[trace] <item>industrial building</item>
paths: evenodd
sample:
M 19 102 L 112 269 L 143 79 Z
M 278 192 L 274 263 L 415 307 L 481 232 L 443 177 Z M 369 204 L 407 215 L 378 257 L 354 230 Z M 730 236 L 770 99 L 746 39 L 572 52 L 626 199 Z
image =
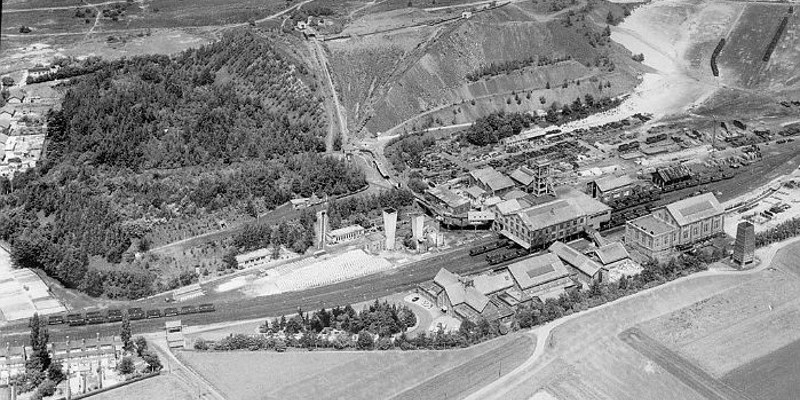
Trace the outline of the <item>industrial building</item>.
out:
M 560 241 L 556 241 L 547 249 L 552 253 L 556 255 L 565 264 L 574 271 L 578 281 L 585 285 L 600 281 L 602 277 L 602 266 L 576 250 Z
M 425 191 L 426 197 L 432 204 L 447 213 L 454 215 L 458 215 L 465 214 L 470 208 L 470 201 L 463 197 L 444 187 L 439 186 Z
M 675 247 L 691 245 L 723 231 L 724 217 L 725 211 L 716 198 L 712 193 L 705 193 L 697 196 L 681 200 L 660 208 L 656 209 L 652 213 L 633 220 L 626 223 L 625 242 L 646 256 L 653 258 L 662 258 L 669 255 Z
M 490 166 L 479 169 L 473 170 L 469 172 L 470 184 L 476 185 L 485 191 L 491 196 L 497 195 L 500 196 L 514 188 L 516 184 L 509 177 L 497 171 L 493 167 Z
M 529 297 L 537 297 L 543 302 L 549 298 L 557 298 L 567 290 L 575 286 L 574 281 L 570 278 L 570 274 L 566 267 L 556 255 L 551 253 L 545 254 L 525 259 L 511 264 L 507 267 L 515 283 L 515 287 L 524 294 Z
M 506 201 L 497 205 L 495 219 L 492 229 L 526 249 L 546 246 L 558 240 L 568 241 L 578 237 L 588 231 L 599 230 L 601 224 L 610 220 L 611 208 L 583 193 L 577 192 L 568 192 L 561 197 L 541 204 L 526 207 L 527 201 L 518 199 Z
M 609 176 L 597 179 L 588 184 L 588 192 L 591 196 L 603 202 L 607 202 L 611 200 L 627 197 L 631 195 L 636 187 L 639 185 L 639 181 L 626 175 L 621 176 Z
M 447 314 L 476 323 L 482 319 L 490 321 L 498 320 L 506 323 L 515 313 L 510 306 L 495 298 L 491 298 L 480 290 L 472 279 L 464 278 L 445 269 L 440 269 L 433 281 L 424 282 L 418 286 L 417 292 L 430 301 Z M 498 280 L 489 278 L 491 281 L 481 280 L 481 287 L 489 294 L 496 293 L 511 286 L 505 283 L 503 277 Z
M 346 242 L 363 238 L 365 234 L 365 230 L 362 226 L 358 225 L 351 225 L 349 226 L 329 231 L 327 234 L 327 243 L 332 244 Z

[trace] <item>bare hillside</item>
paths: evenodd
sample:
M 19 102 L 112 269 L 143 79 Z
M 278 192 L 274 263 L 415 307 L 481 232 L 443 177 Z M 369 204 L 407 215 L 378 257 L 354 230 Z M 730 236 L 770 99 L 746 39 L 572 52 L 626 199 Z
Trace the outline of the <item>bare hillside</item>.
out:
M 636 83 L 635 65 L 630 60 L 630 52 L 610 41 L 604 32 L 605 24 L 595 23 L 596 2 L 590 6 L 578 5 L 575 9 L 549 15 L 521 8 L 513 4 L 489 11 L 476 13 L 471 17 L 437 25 L 403 29 L 382 35 L 329 43 L 335 77 L 352 125 L 358 130 L 362 125 L 371 133 L 384 132 L 405 124 L 409 126 L 429 117 L 444 125 L 468 122 L 481 115 L 498 110 L 532 111 L 546 108 L 554 102 L 572 101 L 575 97 L 590 93 L 596 96 L 614 96 L 631 90 Z M 471 79 L 466 78 L 480 69 L 512 62 L 523 62 L 521 66 Z

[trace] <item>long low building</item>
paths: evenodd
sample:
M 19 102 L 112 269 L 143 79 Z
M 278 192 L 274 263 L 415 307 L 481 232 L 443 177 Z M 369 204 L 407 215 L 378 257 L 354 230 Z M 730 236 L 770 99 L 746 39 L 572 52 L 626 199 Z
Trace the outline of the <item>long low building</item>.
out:
M 599 230 L 601 224 L 610 220 L 611 208 L 581 192 L 570 192 L 562 197 L 545 203 L 526 207 L 527 202 L 515 200 L 498 204 L 493 229 L 526 249 L 533 247 L 545 247 L 558 240 L 567 241 L 571 240 L 590 230 Z

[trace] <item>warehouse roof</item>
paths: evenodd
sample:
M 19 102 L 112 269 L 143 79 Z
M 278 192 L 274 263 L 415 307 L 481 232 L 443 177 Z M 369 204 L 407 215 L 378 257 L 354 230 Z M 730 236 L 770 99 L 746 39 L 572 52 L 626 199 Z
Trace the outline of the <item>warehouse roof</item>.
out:
M 505 272 L 492 275 L 481 275 L 474 278 L 473 281 L 474 286 L 477 290 L 485 295 L 487 295 L 498 292 L 502 290 L 507 289 L 513 286 L 514 282 L 510 275 L 506 270 Z
M 618 176 L 609 176 L 600 178 L 595 180 L 595 184 L 599 190 L 603 192 L 607 192 L 622 188 L 636 183 L 636 180 L 627 175 L 616 177 Z
M 700 195 L 681 200 L 666 206 L 668 211 L 680 226 L 688 225 L 708 218 L 714 216 L 723 214 L 725 211 L 716 198 L 712 193 L 705 193 Z
M 470 171 L 470 175 L 475 179 L 489 188 L 494 192 L 510 188 L 515 186 L 514 182 L 507 176 L 495 170 L 492 166 L 487 167 Z
M 446 188 L 442 187 L 437 187 L 435 188 L 429 189 L 425 192 L 427 192 L 431 195 L 451 208 L 456 208 L 468 203 L 468 200 Z
M 533 181 L 535 176 L 534 172 L 525 166 L 521 166 L 512 172 L 510 175 L 511 178 L 521 184 L 526 186 L 531 184 Z
M 529 258 L 510 264 L 508 269 L 514 279 L 523 290 L 527 289 L 561 278 L 568 276 L 569 274 L 561 260 L 554 254 L 550 253 Z
M 600 247 L 593 251 L 604 265 L 607 265 L 630 257 L 628 252 L 620 242 L 614 242 Z
M 556 241 L 547 249 L 558 256 L 561 260 L 589 277 L 593 277 L 600 271 L 601 267 L 599 264 L 565 244 L 559 241 Z

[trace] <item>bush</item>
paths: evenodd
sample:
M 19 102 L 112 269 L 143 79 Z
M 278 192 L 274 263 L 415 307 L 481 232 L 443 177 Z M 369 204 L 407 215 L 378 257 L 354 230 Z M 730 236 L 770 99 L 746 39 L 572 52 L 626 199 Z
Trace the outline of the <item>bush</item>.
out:
M 155 352 L 150 350 L 146 350 L 141 355 L 143 360 L 147 363 L 149 372 L 156 372 L 162 370 L 163 366 L 158 356 Z
M 194 343 L 193 347 L 196 351 L 197 350 L 205 351 L 209 349 L 208 343 L 202 338 L 198 338 Z
M 135 366 L 133 360 L 129 357 L 123 357 L 117 366 L 117 371 L 124 375 L 132 374 L 135 370 Z
M 374 345 L 374 340 L 371 334 L 365 330 L 358 334 L 357 345 L 359 349 L 366 350 L 371 350 Z
M 145 338 L 141 336 L 137 336 L 134 340 L 134 344 L 138 356 L 142 357 L 143 353 L 147 351 L 148 347 L 147 342 Z
M 285 341 L 281 339 L 278 339 L 275 343 L 275 351 L 280 352 L 285 352 L 287 348 L 287 345 Z
M 38 391 L 43 397 L 47 397 L 52 396 L 55 394 L 56 390 L 56 383 L 53 381 L 48 379 L 41 383 L 38 389 Z

